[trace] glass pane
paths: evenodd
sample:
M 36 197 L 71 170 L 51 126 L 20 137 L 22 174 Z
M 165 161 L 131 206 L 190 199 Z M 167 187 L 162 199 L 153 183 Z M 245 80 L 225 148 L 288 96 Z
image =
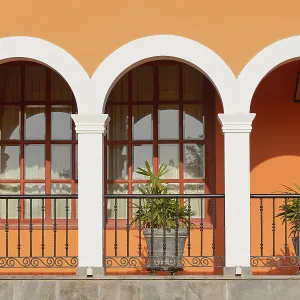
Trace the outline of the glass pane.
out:
M 179 139 L 179 109 L 178 105 L 161 105 L 159 106 L 158 117 L 158 131 L 159 139 Z
M 25 148 L 25 179 L 31 179 L 29 180 L 38 179 L 45 179 L 45 145 L 26 145 Z
M 75 148 L 75 179 L 78 179 L 78 146 L 76 143 Z
M 66 219 L 67 208 L 68 210 L 68 219 L 72 218 L 71 217 L 71 208 L 72 210 L 71 203 L 71 199 L 55 199 L 57 200 L 52 199 L 51 202 L 51 218 L 53 219 L 56 214 L 56 219 Z M 64 194 L 62 195 L 72 194 L 72 185 L 70 184 L 64 183 L 58 184 L 60 183 L 54 183 L 56 184 L 51 184 L 51 194 L 55 195 L 56 194 Z
M 204 172 L 205 165 L 204 152 L 204 145 L 192 144 L 185 144 L 184 147 L 184 178 L 189 179 L 198 179 L 203 178 L 205 177 Z
M 52 106 L 51 109 L 51 139 L 54 140 L 71 140 L 72 138 L 72 118 L 71 120 L 72 107 L 70 106 Z
M 51 145 L 51 178 L 54 179 L 70 179 L 72 176 L 71 152 L 71 145 Z
M 0 184 L 0 194 L 5 195 L 9 195 L 11 194 L 16 195 L 20 195 L 20 184 Z M 11 219 L 17 219 L 18 217 L 18 199 L 9 199 L 8 202 L 8 218 Z M 1 199 L 0 202 L 0 218 L 5 220 L 6 216 L 6 199 Z
M 108 98 L 108 103 L 113 102 L 127 102 L 128 100 L 128 74 L 125 74 L 116 84 L 112 90 Z
M 132 136 L 134 140 L 152 140 L 152 109 L 153 111 L 152 105 L 133 105 L 132 108 L 132 123 L 133 131 Z
M 108 184 L 107 187 L 107 193 L 110 194 L 128 194 L 128 185 L 126 184 Z M 126 204 L 126 199 L 117 199 L 117 218 L 123 219 L 126 218 L 127 205 Z M 114 208 L 115 204 L 115 199 L 107 199 L 107 218 L 110 219 L 114 219 L 115 217 L 115 212 Z
M 109 180 L 126 179 L 127 179 L 128 171 L 127 145 L 109 145 L 107 149 L 108 153 L 107 158 L 107 175 Z
M 201 198 L 191 198 L 190 201 L 191 211 L 193 211 L 196 213 L 194 217 L 201 217 L 201 211 L 203 219 L 205 216 L 205 199 L 201 200 Z M 187 194 L 204 194 L 205 190 L 204 184 L 192 183 L 187 183 L 189 184 L 184 184 L 184 193 Z M 185 205 L 189 206 L 188 205 L 188 201 L 189 200 L 185 199 Z M 201 209 L 201 204 L 202 206 L 202 212 Z
M 128 126 L 127 122 L 128 118 L 128 109 L 127 105 L 109 105 L 107 110 L 109 111 L 107 112 L 110 117 L 110 121 L 108 125 L 108 139 L 111 140 L 126 140 L 127 138 Z
M 46 130 L 46 121 L 45 106 L 26 106 L 25 109 L 25 139 L 28 140 L 45 140 Z
M 51 100 L 54 101 L 67 101 L 71 102 L 73 97 L 73 94 L 71 89 L 68 84 L 62 76 L 54 71 L 51 71 Z
M 203 139 L 204 137 L 204 125 L 203 106 L 201 105 L 183 105 L 184 117 L 184 138 L 187 139 Z
M 187 101 L 203 100 L 204 99 L 203 94 L 203 88 L 205 77 L 201 72 L 192 67 L 185 65 L 183 67 L 183 99 Z
M 148 66 L 142 65 L 132 70 L 132 100 L 133 102 L 142 101 L 153 101 L 153 70 L 152 66 Z
M 25 194 L 28 195 L 40 195 L 45 194 L 45 185 L 43 184 L 25 184 L 24 189 L 25 187 Z M 38 218 L 42 219 L 42 209 L 43 199 L 32 199 L 32 218 L 36 219 Z M 24 203 L 25 207 L 24 208 L 24 212 L 25 218 L 29 219 L 30 217 L 30 199 L 24 199 Z M 45 211 L 44 213 L 44 219 L 45 217 Z
M 134 145 L 133 148 L 133 171 L 132 169 L 133 174 L 132 175 L 133 179 L 146 179 L 146 177 L 137 173 L 136 172 L 136 171 L 138 167 L 143 168 L 145 168 L 145 163 L 147 160 L 152 170 L 153 164 L 153 154 L 152 145 L 148 145 L 144 144 L 145 145 Z
M 179 98 L 179 69 L 178 65 L 162 65 L 158 67 L 159 93 L 159 100 L 164 101 L 177 101 Z
M 20 150 L 19 146 L 2 146 L 0 147 L 1 151 L 1 161 L 0 159 L 1 167 L 1 179 L 10 179 L 15 180 L 20 179 Z
M 25 69 L 25 84 L 24 95 L 25 101 L 45 101 L 46 99 L 46 67 L 39 65 L 37 66 L 26 66 Z
M 20 102 L 21 100 L 21 67 L 8 65 L 4 64 L 0 66 L 0 102 Z
M 20 139 L 20 107 L 16 106 L 4 106 L 0 107 L 0 138 L 1 140 L 5 140 Z
M 159 158 L 159 163 L 160 165 L 164 163 L 168 166 L 168 170 L 170 170 L 161 178 L 175 179 L 179 178 L 179 145 L 163 144 L 162 144 L 158 146 Z

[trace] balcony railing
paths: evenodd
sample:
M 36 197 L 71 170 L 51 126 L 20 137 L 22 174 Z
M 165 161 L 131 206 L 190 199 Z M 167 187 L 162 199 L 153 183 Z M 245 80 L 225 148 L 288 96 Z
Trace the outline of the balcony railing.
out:
M 293 240 L 294 234 L 291 234 L 291 225 L 289 221 L 289 214 L 288 205 L 291 204 L 292 199 L 294 199 L 294 215 L 296 223 L 298 223 L 300 228 L 300 194 L 293 195 L 279 194 L 281 195 L 269 194 L 257 194 L 255 195 L 251 195 L 251 266 L 254 268 L 268 267 L 270 270 L 270 274 L 283 272 L 282 268 L 290 268 L 289 273 L 298 272 L 300 265 L 300 261 L 293 244 Z M 280 213 L 283 213 L 282 218 L 276 216 Z M 294 236 L 299 237 L 299 230 Z
M 72 220 L 71 208 L 74 207 L 72 199 L 77 199 L 77 195 L 0 195 L 0 240 L 1 244 L 0 251 L 0 268 L 65 268 L 76 267 L 78 262 L 77 255 L 77 231 L 74 230 L 74 217 Z
M 224 267 L 224 195 L 188 194 L 170 195 L 117 195 L 105 195 L 107 206 L 109 201 L 113 212 L 111 218 L 107 222 L 105 264 L 107 272 L 112 268 L 148 271 L 153 274 L 157 271 L 168 271 L 172 273 L 190 268 L 217 268 Z M 122 219 L 117 215 L 120 207 L 126 207 L 126 217 Z M 186 210 L 186 222 L 184 227 L 181 212 L 183 206 Z M 144 213 L 133 223 L 131 218 L 135 218 L 142 208 Z M 194 207 L 198 207 L 198 215 L 191 215 Z

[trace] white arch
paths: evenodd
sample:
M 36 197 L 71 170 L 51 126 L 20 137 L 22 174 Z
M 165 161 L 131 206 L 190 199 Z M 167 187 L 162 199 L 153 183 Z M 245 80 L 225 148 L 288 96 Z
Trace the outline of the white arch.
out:
M 247 113 L 250 111 L 251 101 L 254 93 L 258 85 L 264 77 L 274 69 L 280 65 L 287 62 L 300 57 L 300 36 L 295 36 L 293 37 L 287 38 L 276 42 L 268 46 L 261 51 L 251 59 L 243 69 L 238 77 L 237 82 L 237 90 L 236 99 L 239 104 L 239 108 L 240 112 Z
M 90 97 L 87 94 L 89 90 L 90 78 L 84 69 L 77 60 L 66 51 L 56 45 L 44 40 L 36 38 L 21 36 L 16 36 L 12 37 L 0 38 L 0 63 L 11 60 L 18 59 L 28 59 L 43 63 L 58 72 L 67 82 L 70 86 L 75 96 L 77 102 L 78 112 L 81 113 L 89 112 L 89 105 L 88 101 Z
M 99 66 L 92 77 L 92 84 L 95 97 L 95 106 L 103 113 L 105 106 L 106 100 L 110 92 L 114 85 L 122 75 L 135 66 L 148 60 L 168 58 L 183 61 L 195 67 L 203 72 L 212 81 L 219 93 L 223 103 L 224 113 L 235 113 L 234 96 L 234 90 L 236 79 L 232 71 L 222 59 L 214 52 L 200 43 L 183 37 L 168 35 L 156 35 L 141 38 L 130 42 L 116 50 L 105 59 Z

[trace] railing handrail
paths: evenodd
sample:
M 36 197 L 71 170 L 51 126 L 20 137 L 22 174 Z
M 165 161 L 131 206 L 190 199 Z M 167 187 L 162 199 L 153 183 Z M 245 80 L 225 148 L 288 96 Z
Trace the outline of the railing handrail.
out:
M 75 194 L 57 194 L 53 195 L 49 194 L 37 194 L 31 195 L 27 194 L 23 195 L 19 194 L 1 194 L 0 197 L 0 199 L 47 199 L 45 198 L 56 199 L 77 199 L 79 195 Z
M 300 198 L 300 194 L 250 194 L 250 198 L 272 198 L 270 199 L 277 198 Z
M 102 196 L 107 199 L 126 199 L 130 198 L 134 199 L 147 198 L 151 199 L 152 198 L 199 198 L 200 195 L 200 198 L 223 198 L 226 196 L 223 194 L 152 194 L 148 195 L 140 194 L 106 194 Z

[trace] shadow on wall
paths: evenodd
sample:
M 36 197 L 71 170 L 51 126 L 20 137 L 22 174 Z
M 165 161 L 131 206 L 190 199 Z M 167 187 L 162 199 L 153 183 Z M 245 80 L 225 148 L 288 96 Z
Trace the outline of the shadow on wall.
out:
M 300 162 L 300 103 L 294 103 L 294 96 L 297 76 L 300 69 L 300 61 L 296 61 L 284 65 L 271 72 L 259 85 L 253 97 L 251 108 L 251 112 L 256 113 L 253 125 L 250 141 L 251 177 L 251 193 L 270 193 L 282 189 L 281 184 L 294 185 L 294 182 L 300 182 L 299 174 Z

